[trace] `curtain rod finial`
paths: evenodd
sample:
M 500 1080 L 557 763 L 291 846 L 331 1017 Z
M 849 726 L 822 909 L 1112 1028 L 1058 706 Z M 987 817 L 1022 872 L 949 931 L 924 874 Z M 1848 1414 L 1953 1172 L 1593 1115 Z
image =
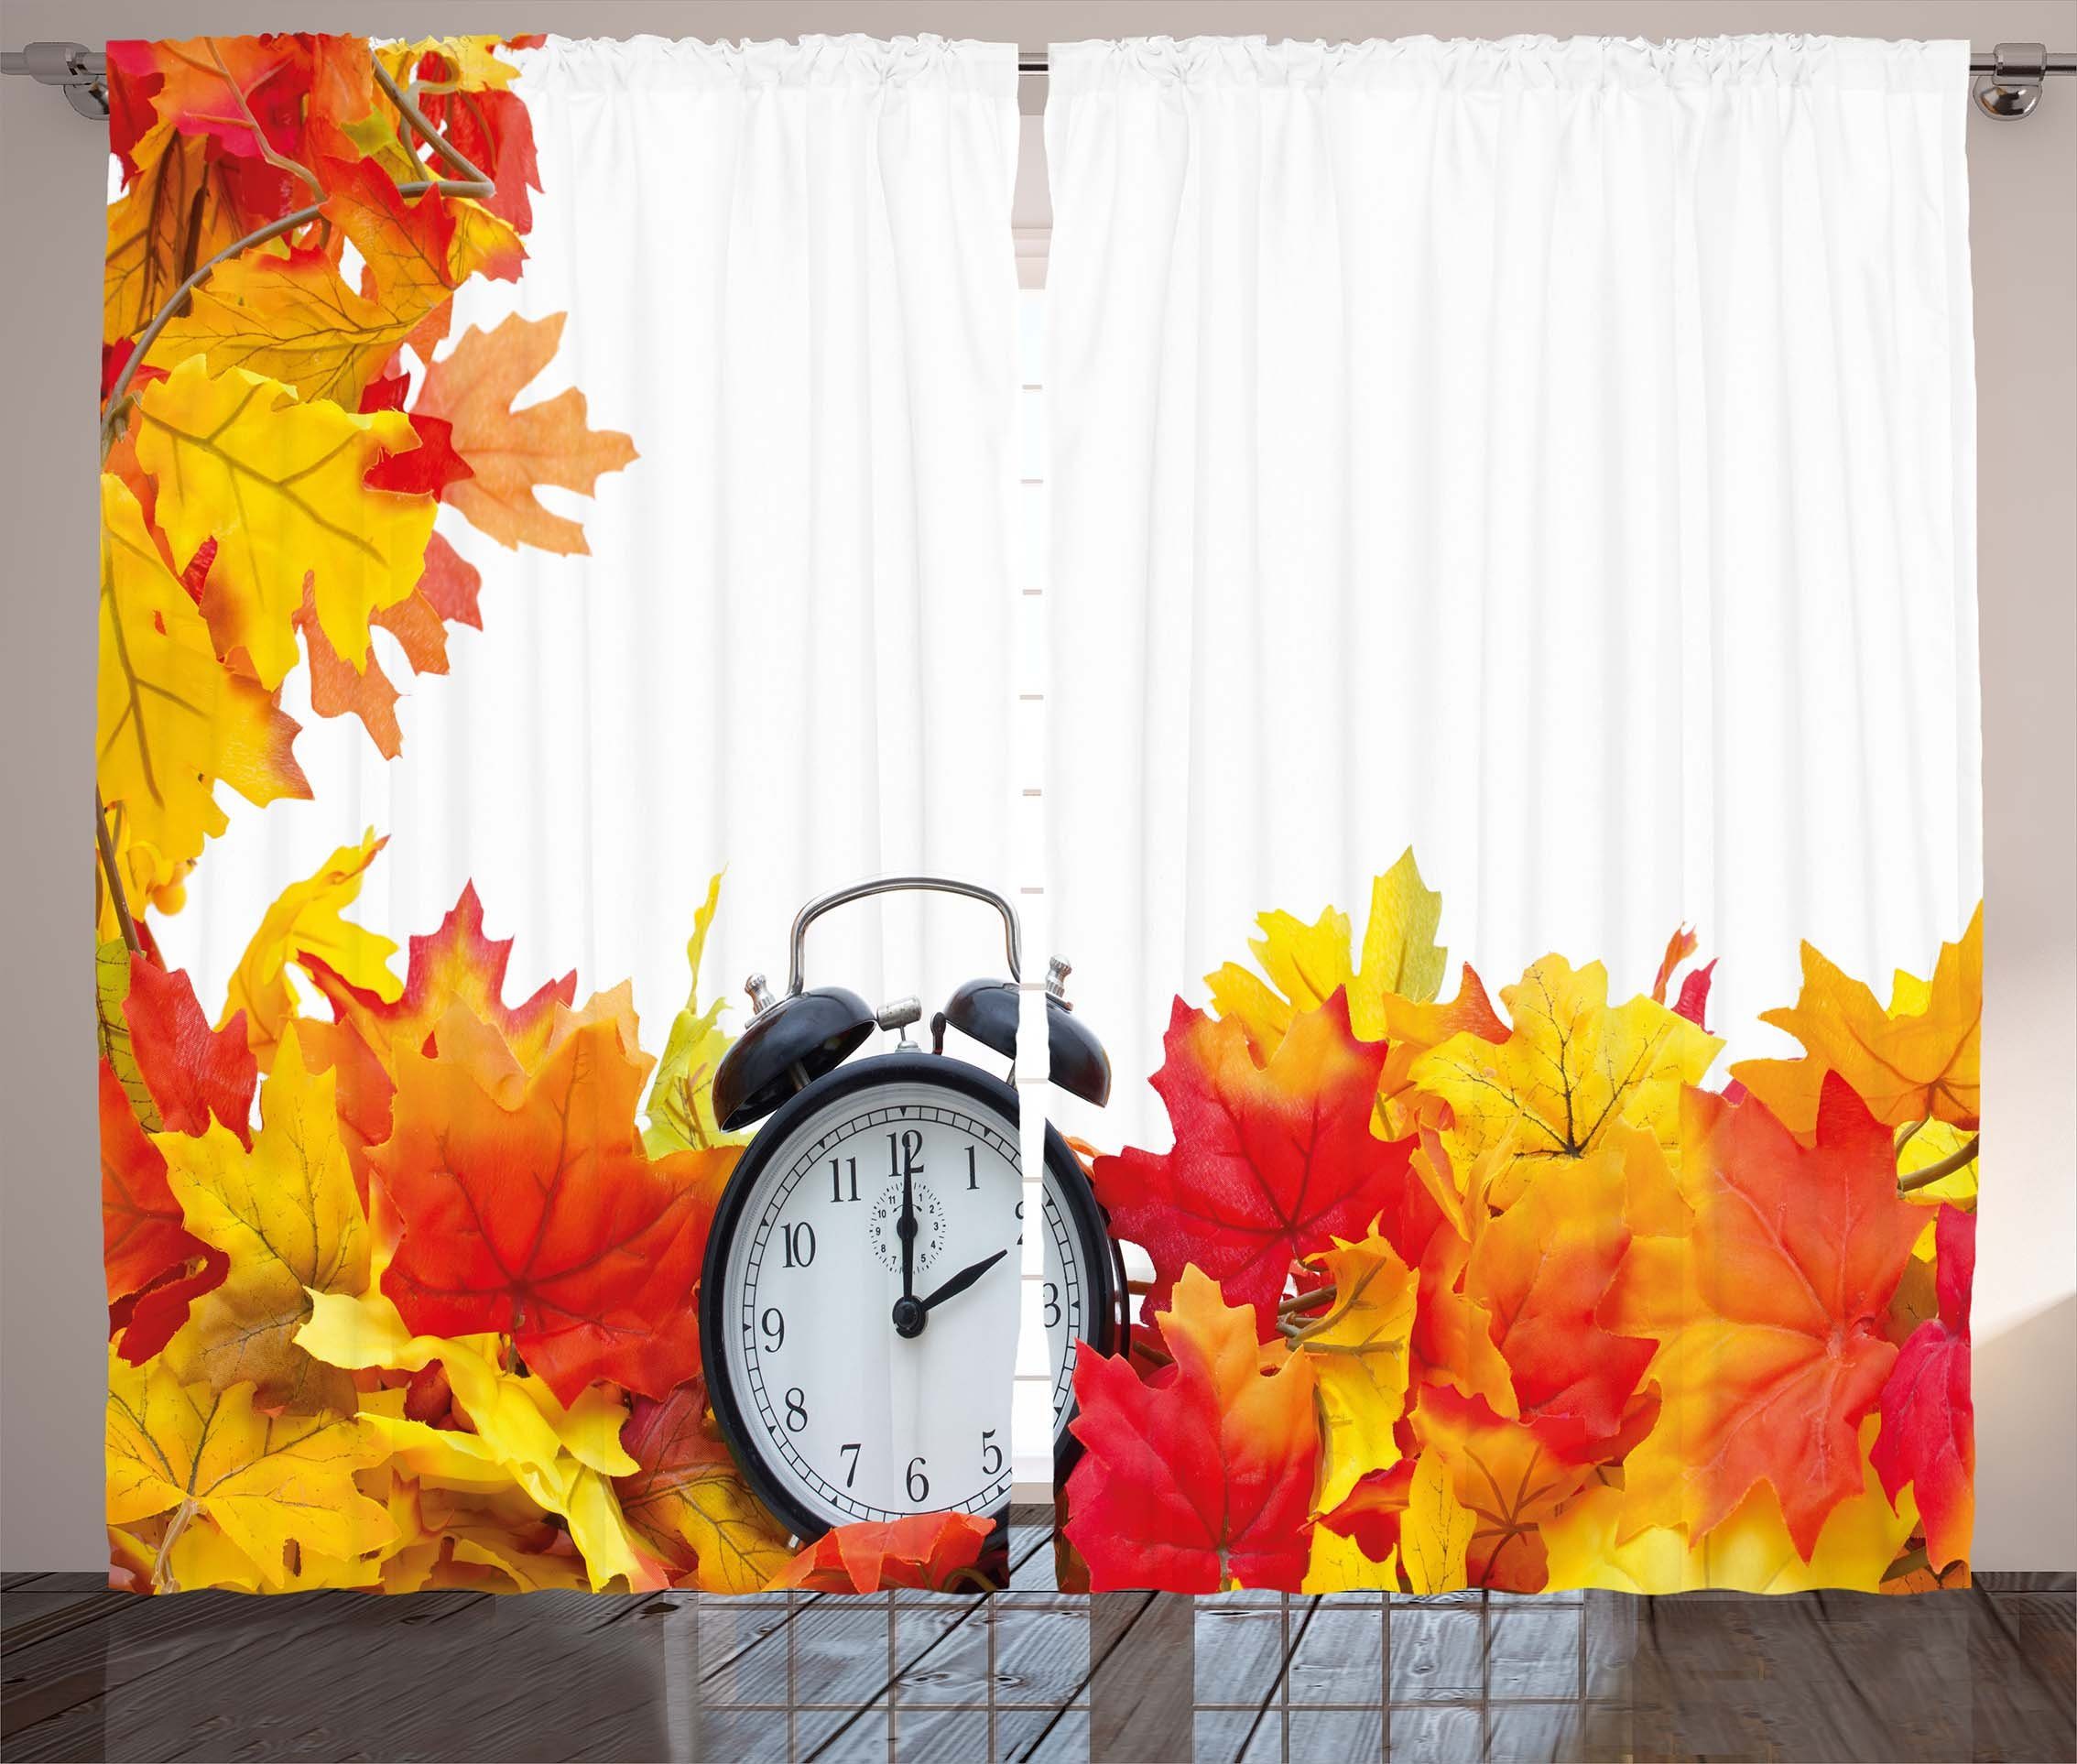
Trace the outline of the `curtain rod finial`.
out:
M 76 42 L 32 42 L 20 50 L 0 53 L 0 73 L 28 75 L 39 83 L 63 88 L 71 106 L 81 115 L 98 122 L 109 117 L 104 55 Z

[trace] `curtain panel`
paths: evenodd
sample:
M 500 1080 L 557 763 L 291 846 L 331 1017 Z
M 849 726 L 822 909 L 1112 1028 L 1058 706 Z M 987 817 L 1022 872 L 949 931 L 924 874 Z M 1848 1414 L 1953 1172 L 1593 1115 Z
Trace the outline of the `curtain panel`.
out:
M 733 1001 L 752 970 L 786 995 L 792 917 L 814 895 L 864 875 L 936 873 L 1009 888 L 1017 289 L 1008 213 L 1017 144 L 1014 49 L 932 38 L 744 43 L 444 38 L 412 44 L 287 36 L 114 45 L 101 715 L 103 1119 L 110 1312 L 109 1515 L 118 1582 L 141 1588 L 701 1587 L 715 1592 L 957 1576 L 999 1550 L 1019 1286 L 1014 1265 L 911 1345 L 852 1307 L 901 1259 L 878 1130 L 848 1146 L 857 1223 L 756 1213 L 734 1236 L 798 1283 L 732 1275 L 762 1357 L 734 1378 L 736 1444 L 759 1441 L 772 1477 L 760 1494 L 734 1458 L 697 1308 L 701 1260 L 749 1132 L 716 1118 L 716 1067 L 756 1007 Z M 805 952 L 807 990 L 848 1044 L 897 993 L 940 1004 L 965 979 L 1004 974 L 1003 930 L 972 904 L 908 893 L 828 915 Z M 914 1277 L 919 1300 L 962 1266 L 949 1127 L 900 1095 L 880 1099 L 929 1155 Z M 1004 1086 L 960 1109 L 979 1136 L 975 1205 L 1008 1241 L 1017 1201 L 1016 1105 Z M 867 1522 L 865 1541 L 810 1551 L 833 1518 Z M 413 100 L 467 167 L 443 161 L 404 108 Z M 819 1477 L 853 1508 L 799 1515 Z
M 1684 42 L 1134 40 L 1056 46 L 1046 127 L 1055 224 L 1049 263 L 1049 907 L 1123 1074 L 1110 1108 L 1076 1125 L 1122 1155 L 1094 1163 L 1095 1188 L 1148 1288 L 1132 1365 L 1085 1366 L 1069 1530 L 1101 1586 L 1770 1588 L 1919 1585 L 1965 1573 L 1970 1505 L 1966 1334 L 1976 1147 L 1981 878 L 1963 45 L 1773 38 Z
M 114 1581 L 131 1589 L 983 1590 L 1006 1584 L 1010 1497 L 1054 1490 L 1069 1590 L 1927 1589 L 1967 1581 L 1973 1461 L 1968 1385 L 1981 979 L 1969 326 L 1959 44 L 1136 41 L 1058 48 L 1046 132 L 1056 212 L 1049 320 L 1050 580 L 1020 593 L 1015 49 L 931 38 L 747 44 L 286 36 L 112 45 L 94 892 Z M 1023 692 L 1021 612 L 1043 616 L 1044 691 Z M 1043 783 L 1017 752 L 1026 700 L 1044 707 Z

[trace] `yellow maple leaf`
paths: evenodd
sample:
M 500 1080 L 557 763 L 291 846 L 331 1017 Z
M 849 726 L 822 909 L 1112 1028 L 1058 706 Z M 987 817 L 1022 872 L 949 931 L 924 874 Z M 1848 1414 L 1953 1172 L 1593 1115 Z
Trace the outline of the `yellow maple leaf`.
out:
M 1475 1526 L 1474 1514 L 1458 1500 L 1448 1468 L 1440 1453 L 1427 1449 L 1416 1462 L 1408 1507 L 1401 1522 L 1400 1559 L 1410 1591 L 1416 1594 L 1436 1594 L 1463 1589 L 1467 1584 L 1467 1553 Z
M 696 911 L 687 953 L 691 978 L 686 1003 L 674 1019 L 647 1097 L 645 1147 L 652 1160 L 678 1151 L 743 1142 L 744 1136 L 724 1134 L 713 1112 L 711 1089 L 714 1071 L 732 1041 L 718 1021 L 725 1004 L 719 998 L 701 1008 L 698 980 L 705 944 L 717 909 L 722 874 L 712 877 L 704 901 Z
M 309 578 L 320 625 L 334 650 L 357 670 L 365 666 L 371 615 L 408 598 L 417 587 L 432 527 L 435 499 L 368 488 L 362 479 L 384 452 L 408 452 L 419 444 L 408 417 L 395 410 L 356 416 L 331 402 L 299 402 L 288 385 L 234 366 L 213 375 L 200 356 L 185 360 L 140 396 L 136 459 L 158 482 L 157 518 L 177 557 L 189 557 L 212 537 L 218 547 L 211 566 L 212 631 L 222 652 L 244 648 L 261 684 L 271 690 L 298 661 L 295 625 Z
M 204 1134 L 163 1133 L 153 1136 L 190 1232 L 230 1258 L 223 1282 L 191 1302 L 187 1321 L 164 1350 L 169 1367 L 184 1380 L 223 1389 L 244 1381 L 255 1385 L 255 1399 L 272 1409 L 353 1408 L 353 1383 L 317 1363 L 294 1343 L 295 1333 L 310 1312 L 306 1290 L 358 1294 L 369 1281 L 370 1233 L 337 1127 L 334 1072 L 309 1073 L 290 1023 L 260 1094 L 261 1125 L 248 1151 L 233 1131 L 212 1120 Z
M 1408 1343 L 1415 1317 L 1417 1274 L 1399 1258 L 1383 1235 L 1375 1231 L 1358 1243 L 1335 1239 L 1333 1247 L 1309 1259 L 1324 1269 L 1336 1286 L 1336 1296 L 1296 1344 L 1313 1366 L 1322 1446 L 1321 1482 L 1313 1504 L 1319 1511 L 1339 1507 L 1365 1475 L 1391 1467 L 1401 1456 L 1393 1430 L 1404 1411 L 1408 1375 Z
M 1805 1059 L 1742 1061 L 1732 1073 L 1792 1131 L 1806 1138 L 1814 1127 L 1823 1076 L 1836 1071 L 1879 1119 L 1898 1127 L 1930 1117 L 1973 1129 L 1979 1122 L 1982 991 L 1982 907 L 1979 903 L 1960 942 L 1943 944 L 1930 983 L 1898 971 L 1887 1011 L 1865 984 L 1845 974 L 1808 942 L 1802 946 L 1802 984 L 1797 1005 L 1763 1013 L 1763 1020 L 1792 1033 L 1808 1051 Z
M 513 314 L 489 333 L 472 327 L 447 355 L 429 368 L 413 411 L 452 423 L 452 446 L 471 463 L 474 475 L 448 485 L 443 498 L 482 532 L 511 550 L 523 543 L 562 555 L 589 551 L 579 523 L 549 512 L 534 494 L 542 484 L 558 485 L 590 495 L 599 475 L 622 468 L 637 456 L 627 434 L 588 428 L 586 399 L 575 387 L 515 410 L 511 403 L 543 369 L 556 352 L 566 315 L 559 313 L 537 321 Z
M 1310 923 L 1278 909 L 1257 916 L 1262 936 L 1249 941 L 1263 974 L 1229 962 L 1206 978 L 1212 1009 L 1220 1018 L 1240 1021 L 1260 1063 L 1271 1057 L 1297 1014 L 1317 1008 L 1337 989 L 1346 990 L 1352 1029 L 1360 1040 L 1376 1040 L 1386 1035 L 1386 996 L 1426 1003 L 1435 997 L 1443 976 L 1445 952 L 1432 941 L 1440 922 L 1441 895 L 1425 888 L 1410 848 L 1386 871 L 1375 878 L 1360 961 L 1353 950 L 1349 916 L 1330 906 Z
M 1681 1528 L 1654 1525 L 1619 1542 L 1626 1496 L 1622 1486 L 1591 1484 L 1541 1527 L 1549 1561 L 1549 1590 L 1599 1588 L 1653 1595 L 1718 1587 L 1768 1594 L 1838 1588 L 1875 1593 L 1917 1525 L 1917 1506 L 1908 1486 L 1892 1508 L 1867 1455 L 1880 1427 L 1879 1417 L 1871 1415 L 1862 1422 L 1859 1441 L 1864 1467 L 1863 1491 L 1839 1504 L 1824 1521 L 1810 1562 L 1804 1563 L 1789 1533 L 1778 1498 L 1767 1485 L 1755 1487 L 1734 1512 L 1691 1550 Z
M 281 256 L 259 250 L 225 261 L 193 292 L 185 310 L 164 327 L 147 354 L 147 365 L 170 370 L 206 356 L 206 372 L 244 369 L 290 388 L 304 405 L 327 399 L 349 412 L 356 409 L 364 388 L 429 312 L 452 291 L 439 277 L 396 277 L 375 296 L 355 292 L 330 259 L 313 251 Z
M 288 1544 L 336 1558 L 355 1557 L 385 1545 L 395 1534 L 385 1508 L 358 1491 L 354 1473 L 382 1462 L 387 1448 L 371 1425 L 349 1415 L 268 1416 L 255 1408 L 252 1388 L 242 1385 L 220 1393 L 204 1385 L 186 1385 L 160 1360 L 134 1367 L 110 1351 L 106 1451 L 108 1519 L 117 1527 L 172 1512 L 171 1532 L 198 1512 L 209 1518 L 245 1555 L 269 1586 L 286 1584 Z
M 1513 1029 L 1507 1040 L 1496 1044 L 1471 1032 L 1459 1033 L 1419 1058 L 1410 1071 L 1413 1084 L 1450 1105 L 1452 1120 L 1441 1138 L 1456 1169 L 1468 1169 L 1484 1152 L 1513 1136 L 1511 1160 L 1494 1175 L 1489 1198 L 1503 1209 L 1517 1197 L 1532 1173 L 1550 1160 L 1586 1157 L 1618 1121 L 1651 1133 L 1671 1159 L 1679 1158 L 1680 1091 L 1701 1081 L 1723 1044 L 1687 1019 L 1640 995 L 1618 1007 L 1607 1005 L 1606 972 L 1599 962 L 1575 971 L 1562 957 L 1552 953 L 1533 964 L 1517 985 L 1501 990 Z
M 97 688 L 97 779 L 104 804 L 120 810 L 126 844 L 151 853 L 129 878 L 141 893 L 156 887 L 172 865 L 199 855 L 205 840 L 223 832 L 227 819 L 213 799 L 222 711 L 229 678 L 216 655 L 204 617 L 161 558 L 147 529 L 137 500 L 118 476 L 102 477 L 100 646 Z
M 373 51 L 397 83 L 408 85 L 419 60 L 428 54 L 438 54 L 450 65 L 449 80 L 461 91 L 503 90 L 508 86 L 519 71 L 515 64 L 500 60 L 495 52 L 505 41 L 495 35 L 435 37 L 383 45 Z
M 1307 1594 L 1331 1594 L 1373 1590 L 1394 1592 L 1400 1590 L 1397 1571 L 1397 1551 L 1389 1551 L 1382 1563 L 1366 1555 L 1355 1540 L 1332 1531 L 1323 1524 L 1314 1525 L 1310 1554 L 1301 1590 Z
M 635 1591 L 664 1584 L 659 1565 L 639 1550 L 621 1511 L 611 1479 L 639 1468 L 618 1441 L 627 1413 L 618 1396 L 601 1384 L 587 1388 L 571 1406 L 561 1404 L 540 1378 L 506 1372 L 482 1346 L 464 1339 L 413 1335 L 386 1296 L 372 1290 L 355 1296 L 311 1293 L 311 1316 L 297 1334 L 298 1345 L 321 1361 L 342 1367 L 419 1371 L 438 1362 L 447 1377 L 454 1403 L 474 1428 L 473 1433 L 441 1430 L 407 1418 L 375 1398 L 363 1402 L 363 1413 L 420 1479 L 468 1489 L 494 1491 L 515 1485 L 542 1510 L 561 1515 L 582 1556 L 593 1591 L 622 1576 Z
M 267 910 L 233 975 L 219 1027 L 239 1010 L 245 1010 L 247 1040 L 264 1072 L 270 1067 L 285 1027 L 296 1014 L 297 1000 L 288 975 L 288 963 L 305 954 L 317 957 L 345 979 L 389 1002 L 397 999 L 403 988 L 386 964 L 397 947 L 392 942 L 343 919 L 341 910 L 357 900 L 363 876 L 386 842 L 369 831 L 358 847 L 340 847 L 314 875 L 286 888 Z

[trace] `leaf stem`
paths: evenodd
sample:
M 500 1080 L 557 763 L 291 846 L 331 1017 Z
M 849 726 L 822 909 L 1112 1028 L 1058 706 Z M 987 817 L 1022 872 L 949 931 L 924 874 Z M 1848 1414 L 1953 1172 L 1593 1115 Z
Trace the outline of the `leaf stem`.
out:
M 1934 1163 L 1898 1177 L 1898 1192 L 1908 1193 L 1925 1188 L 1966 1167 L 1977 1159 L 1980 1147 L 1980 1134 L 1973 1136 L 1953 1152 Z
M 101 866 L 125 945 L 132 955 L 142 953 L 142 945 L 120 877 L 104 804 L 97 785 L 95 811 L 96 843 Z
M 171 1572 L 170 1556 L 174 1545 L 198 1508 L 191 1495 L 183 1499 L 163 1535 L 151 1572 L 151 1585 L 154 1592 L 178 1592 L 179 1587 Z

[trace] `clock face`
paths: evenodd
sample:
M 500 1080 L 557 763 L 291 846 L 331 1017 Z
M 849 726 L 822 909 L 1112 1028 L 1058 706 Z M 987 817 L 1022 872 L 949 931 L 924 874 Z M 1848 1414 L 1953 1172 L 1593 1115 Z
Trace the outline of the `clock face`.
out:
M 739 1453 L 750 1456 L 768 1500 L 821 1526 L 951 1508 L 988 1514 L 1007 1501 L 1011 1485 L 1011 1395 L 1019 1321 L 1024 1195 L 1013 1092 L 964 1066 L 971 1084 L 912 1076 L 937 1057 L 896 1055 L 845 1070 L 790 1104 L 759 1131 L 720 1214 L 701 1309 L 718 1407 Z M 1074 1339 L 1100 1337 L 1109 1283 L 1107 1255 L 1049 1168 L 1043 1191 L 1041 1317 L 1047 1341 L 1056 1442 L 1070 1413 Z M 908 1293 L 924 1306 L 920 1328 L 905 1335 L 896 1315 L 904 1295 L 904 1211 L 915 1225 L 908 1240 Z

